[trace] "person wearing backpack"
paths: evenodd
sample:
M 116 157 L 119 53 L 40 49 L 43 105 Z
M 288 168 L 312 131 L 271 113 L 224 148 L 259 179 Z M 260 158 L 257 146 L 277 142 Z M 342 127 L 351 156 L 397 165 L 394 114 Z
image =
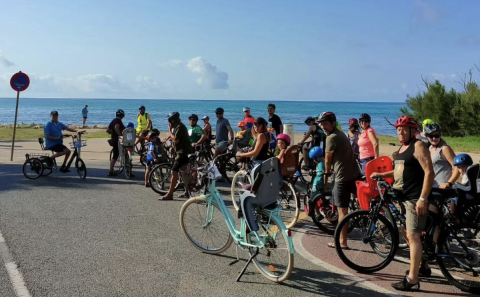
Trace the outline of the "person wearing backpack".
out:
M 137 126 L 136 130 L 138 138 L 135 144 L 137 144 L 141 142 L 143 146 L 143 142 L 151 129 L 152 129 L 152 123 L 150 114 L 146 113 L 146 109 L 143 105 L 139 107 L 139 113 L 137 116 Z

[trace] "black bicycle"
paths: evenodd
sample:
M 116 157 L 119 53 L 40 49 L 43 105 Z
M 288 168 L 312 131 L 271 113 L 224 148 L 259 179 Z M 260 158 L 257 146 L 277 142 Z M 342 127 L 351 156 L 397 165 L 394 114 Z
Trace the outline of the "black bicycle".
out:
M 87 175 L 86 165 L 80 157 L 80 148 L 86 146 L 86 140 L 82 140 L 81 137 L 86 131 L 77 132 L 77 135 L 63 135 L 62 138 L 72 137 L 71 147 L 74 151 L 69 160 L 63 172 L 59 170 L 55 159 L 45 153 L 31 153 L 25 155 L 26 159 L 23 165 L 23 173 L 26 178 L 31 179 L 35 179 L 41 176 L 47 176 L 54 172 L 59 171 L 63 173 L 69 172 L 69 169 L 75 160 L 75 167 L 78 175 L 81 179 L 85 179 Z M 38 139 L 42 151 L 46 151 L 43 137 Z
M 461 290 L 476 294 L 480 293 L 480 217 L 478 213 L 472 222 L 457 221 L 450 213 L 448 205 L 450 197 L 458 197 L 458 193 L 452 189 L 432 189 L 432 193 L 439 210 L 438 214 L 429 211 L 427 219 L 427 227 L 422 236 L 423 258 L 428 261 L 436 260 L 437 265 L 449 282 Z M 393 260 L 398 248 L 399 236 L 398 228 L 382 213 L 382 209 L 391 207 L 391 203 L 395 198 L 388 183 L 381 179 L 375 179 L 380 191 L 380 202 L 373 201 L 371 210 L 361 210 L 348 214 L 338 225 L 334 236 L 337 254 L 346 265 L 353 269 L 363 273 L 370 273 L 378 271 L 386 267 Z M 340 231 L 346 224 L 355 226 L 353 231 L 348 234 L 349 249 L 342 249 L 340 245 Z M 438 241 L 434 240 L 436 232 L 438 232 Z M 403 226 L 405 220 L 401 220 Z

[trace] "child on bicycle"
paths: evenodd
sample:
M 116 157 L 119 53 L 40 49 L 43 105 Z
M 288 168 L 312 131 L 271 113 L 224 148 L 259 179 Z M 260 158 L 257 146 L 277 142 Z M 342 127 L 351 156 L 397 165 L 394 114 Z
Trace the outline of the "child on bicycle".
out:
M 461 180 L 460 184 L 464 186 L 468 186 L 469 182 L 467 174 L 467 168 L 474 163 L 471 157 L 467 154 L 460 154 L 454 157 L 454 166 L 457 168 L 461 175 Z M 467 205 L 478 204 L 474 197 L 468 194 L 467 194 L 464 201 Z M 458 197 L 451 200 L 450 211 L 452 215 L 456 213 L 457 201 Z
M 313 181 L 311 198 L 315 197 L 315 196 L 323 191 L 324 183 L 325 164 L 323 152 L 322 148 L 318 146 L 314 146 L 309 152 L 309 155 L 310 159 L 314 161 L 317 165 L 316 168 L 316 175 Z
M 246 123 L 243 121 L 239 122 L 236 126 L 240 128 L 240 130 L 241 131 L 237 132 L 236 138 L 242 139 L 244 138 L 244 134 L 246 131 Z
M 280 159 L 280 163 L 283 164 L 284 160 L 285 153 L 287 149 L 291 142 L 291 138 L 286 134 L 279 134 L 277 138 L 277 146 L 275 149 L 274 155 L 279 159 Z
M 146 160 L 147 162 L 145 174 L 145 187 L 150 187 L 149 180 L 149 176 L 151 169 L 152 166 L 158 162 L 158 149 L 157 138 L 158 138 L 156 133 L 152 131 L 150 131 L 146 137 L 149 142 L 147 152 L 147 156 Z

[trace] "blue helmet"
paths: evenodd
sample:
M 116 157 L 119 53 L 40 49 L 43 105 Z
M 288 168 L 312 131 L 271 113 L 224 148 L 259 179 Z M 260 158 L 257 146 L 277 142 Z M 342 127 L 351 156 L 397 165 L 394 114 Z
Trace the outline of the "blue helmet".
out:
M 463 153 L 464 154 L 460 154 L 456 156 L 455 155 L 454 162 L 454 166 L 462 165 L 469 166 L 473 164 L 473 161 L 470 155 Z
M 129 122 L 126 127 L 129 128 L 134 128 L 134 124 L 131 122 Z
M 252 128 L 253 127 L 253 123 L 252 122 L 248 122 L 244 125 L 248 128 Z
M 323 155 L 323 151 L 321 147 L 317 146 L 310 149 L 309 154 L 309 158 L 313 159 L 318 157 L 322 157 Z

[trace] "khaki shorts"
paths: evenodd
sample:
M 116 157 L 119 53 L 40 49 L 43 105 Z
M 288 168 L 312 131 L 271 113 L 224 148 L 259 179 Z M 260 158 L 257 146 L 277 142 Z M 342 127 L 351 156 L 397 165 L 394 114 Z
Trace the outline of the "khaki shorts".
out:
M 422 216 L 418 216 L 416 212 L 416 204 L 418 200 L 408 200 L 410 201 L 403 202 L 405 207 L 406 213 L 406 228 L 408 232 L 415 233 L 420 233 L 424 231 L 426 225 L 427 215 Z

